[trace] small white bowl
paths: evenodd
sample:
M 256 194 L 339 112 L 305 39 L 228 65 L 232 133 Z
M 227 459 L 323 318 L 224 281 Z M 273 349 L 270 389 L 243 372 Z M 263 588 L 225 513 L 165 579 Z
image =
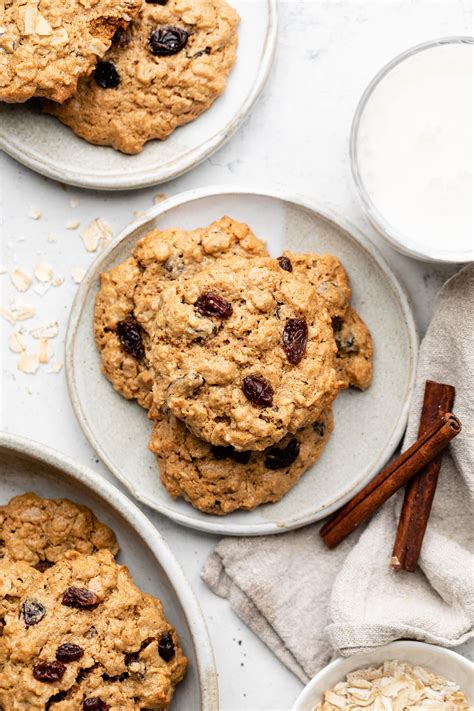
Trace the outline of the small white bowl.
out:
M 344 680 L 347 673 L 372 665 L 380 665 L 385 661 L 396 660 L 422 666 L 458 684 L 467 697 L 468 703 L 474 704 L 474 664 L 467 659 L 452 651 L 441 647 L 413 641 L 399 641 L 388 645 L 363 652 L 347 658 L 338 658 L 318 673 L 306 686 L 294 704 L 291 711 L 312 711 L 322 698 L 324 692 L 332 688 L 339 682 Z

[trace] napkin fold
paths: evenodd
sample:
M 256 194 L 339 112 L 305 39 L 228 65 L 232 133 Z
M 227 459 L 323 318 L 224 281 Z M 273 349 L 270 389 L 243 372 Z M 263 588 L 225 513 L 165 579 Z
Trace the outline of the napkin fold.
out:
M 338 653 L 344 656 L 399 639 L 415 639 L 448 647 L 459 645 L 474 635 L 474 267 L 473 263 L 446 282 L 438 297 L 434 316 L 421 346 L 415 388 L 403 445 L 404 450 L 416 439 L 425 383 L 429 379 L 454 385 L 456 389 L 454 410 L 463 424 L 463 431 L 452 443 L 444 457 L 430 519 L 416 573 L 395 572 L 389 566 L 403 494 L 392 497 L 363 529 L 352 535 L 333 551 L 327 550 L 319 536 L 319 523 L 286 534 L 253 538 L 229 538 L 221 540 L 203 568 L 202 578 L 215 593 L 228 599 L 233 609 L 282 661 L 292 671 L 305 683 Z

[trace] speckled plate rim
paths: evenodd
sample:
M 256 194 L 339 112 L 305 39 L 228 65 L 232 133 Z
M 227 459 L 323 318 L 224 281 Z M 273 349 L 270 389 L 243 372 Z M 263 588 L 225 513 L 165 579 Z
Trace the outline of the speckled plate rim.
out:
M 165 570 L 188 624 L 196 656 L 197 674 L 201 698 L 201 711 L 219 711 L 217 674 L 211 642 L 205 621 L 197 599 L 188 582 L 180 565 L 159 532 L 135 504 L 122 493 L 112 484 L 87 467 L 76 462 L 60 452 L 33 440 L 4 432 L 0 432 L 0 449 L 6 449 L 21 457 L 25 455 L 65 473 L 66 477 L 83 485 L 92 490 L 107 502 L 136 532 L 139 538 L 144 541 L 161 567 Z
M 258 72 L 245 100 L 231 121 L 205 142 L 188 151 L 179 158 L 162 168 L 150 169 L 134 172 L 130 161 L 130 168 L 121 175 L 115 175 L 112 182 L 110 176 L 102 176 L 72 169 L 56 167 L 52 162 L 48 163 L 38 159 L 26 149 L 11 144 L 9 136 L 4 133 L 0 124 L 0 149 L 25 166 L 45 176 L 64 183 L 82 188 L 115 191 L 127 189 L 138 189 L 167 182 L 193 169 L 209 157 L 229 140 L 245 119 L 264 88 L 272 67 L 277 44 L 277 29 L 278 23 L 277 0 L 267 0 L 268 18 L 268 25 Z
M 410 368 L 406 395 L 399 416 L 385 447 L 379 456 L 377 466 L 383 466 L 396 449 L 403 435 L 408 417 L 409 407 L 414 387 L 419 339 L 412 306 L 406 293 L 383 257 L 372 243 L 355 226 L 326 209 L 320 207 L 307 197 L 284 193 L 276 189 L 250 185 L 223 185 L 195 189 L 178 194 L 153 207 L 123 230 L 91 265 L 77 292 L 70 311 L 65 342 L 65 361 L 66 381 L 73 409 L 84 434 L 95 451 L 107 467 L 124 485 L 138 501 L 147 505 L 180 524 L 191 528 L 216 534 L 244 536 L 251 536 L 281 533 L 313 523 L 331 514 L 346 502 L 374 476 L 375 470 L 371 469 L 358 484 L 349 486 L 343 495 L 337 497 L 327 505 L 303 516 L 298 515 L 284 521 L 241 524 L 233 524 L 219 517 L 210 517 L 200 521 L 185 513 L 180 513 L 171 507 L 151 499 L 139 491 L 110 459 L 90 426 L 79 396 L 76 383 L 74 353 L 75 339 L 89 290 L 95 287 L 101 266 L 119 243 L 138 228 L 153 219 L 181 205 L 205 198 L 226 195 L 250 194 L 278 200 L 317 215 L 341 228 L 347 234 L 347 238 L 359 244 L 377 264 L 385 276 L 398 300 L 405 321 L 410 358 Z
M 326 691 L 333 687 L 336 682 L 334 676 L 340 682 L 348 672 L 372 664 L 382 664 L 384 660 L 397 659 L 414 664 L 430 664 L 423 659 L 431 654 L 436 662 L 449 660 L 452 666 L 456 665 L 465 676 L 474 679 L 474 664 L 466 658 L 454 651 L 440 646 L 411 640 L 400 640 L 380 647 L 362 652 L 349 657 L 339 657 L 317 673 L 304 688 L 292 707 L 291 711 L 311 711 L 314 707 L 314 696 L 322 686 Z M 470 687 L 464 690 L 469 700 L 474 701 L 474 682 Z M 459 683 L 456 679 L 452 680 Z

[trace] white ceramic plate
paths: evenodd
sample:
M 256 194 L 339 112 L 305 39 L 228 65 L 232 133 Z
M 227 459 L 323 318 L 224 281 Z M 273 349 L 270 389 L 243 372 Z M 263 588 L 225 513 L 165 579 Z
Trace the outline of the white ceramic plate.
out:
M 238 59 L 229 77 L 227 88 L 210 109 L 188 125 L 178 128 L 166 141 L 150 141 L 139 155 L 131 156 L 124 155 L 108 147 L 94 146 L 79 138 L 68 128 L 52 117 L 44 115 L 27 105 L 0 104 L 0 148 L 31 169 L 62 182 L 86 188 L 106 190 L 132 189 L 161 183 L 170 180 L 191 169 L 207 158 L 230 138 L 243 121 L 263 88 L 271 68 L 276 44 L 277 30 L 276 0 L 230 0 L 240 15 Z
M 124 231 L 93 264 L 79 288 L 71 313 L 66 341 L 66 363 L 68 383 L 73 406 L 80 423 L 91 444 L 109 468 L 130 490 L 136 498 L 182 524 L 217 533 L 247 535 L 274 533 L 301 526 L 322 518 L 337 508 L 368 481 L 392 454 L 404 431 L 413 384 L 417 345 L 417 338 L 412 311 L 400 286 L 386 264 L 370 243 L 353 229 L 333 220 L 302 200 L 290 199 L 269 191 L 257 191 L 233 187 L 208 188 L 181 194 L 156 206 Z M 266 240 L 272 255 L 278 256 L 283 250 L 329 252 L 339 257 L 349 272 L 354 292 L 353 303 L 370 327 L 375 345 L 374 382 L 366 393 L 351 390 L 342 393 L 334 404 L 335 430 L 322 457 L 280 502 L 259 507 L 252 512 L 235 512 L 224 517 L 203 514 L 181 500 L 172 500 L 160 483 L 154 456 L 146 449 L 151 427 L 144 410 L 116 393 L 100 371 L 100 359 L 93 340 L 92 319 L 99 274 L 127 258 L 136 241 L 154 227 L 164 228 L 178 226 L 189 229 L 205 225 L 225 214 L 249 224 L 257 235 Z
M 312 711 L 321 699 L 324 692 L 334 687 L 336 683 L 344 680 L 347 673 L 372 665 L 379 666 L 385 661 L 394 659 L 414 665 L 420 665 L 458 684 L 464 692 L 469 703 L 474 704 L 474 664 L 465 658 L 454 652 L 444 648 L 419 642 L 407 641 L 399 641 L 379 648 L 370 650 L 344 659 L 340 658 L 334 661 L 318 673 L 303 690 L 292 708 L 292 711 Z
M 87 468 L 76 464 L 57 452 L 29 440 L 0 433 L 0 503 L 5 503 L 14 496 L 31 490 L 48 498 L 66 497 L 90 507 L 98 517 L 115 531 L 121 548 L 118 560 L 128 566 L 138 586 L 161 599 L 168 619 L 177 629 L 185 652 L 191 662 L 184 682 L 178 686 L 172 706 L 175 710 L 218 711 L 217 677 L 210 640 L 199 605 L 178 563 L 157 530 L 129 499 L 108 482 Z

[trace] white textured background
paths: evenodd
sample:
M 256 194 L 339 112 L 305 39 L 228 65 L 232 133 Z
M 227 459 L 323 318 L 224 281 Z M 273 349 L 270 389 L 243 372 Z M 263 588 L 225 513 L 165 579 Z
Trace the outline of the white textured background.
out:
M 162 187 L 129 193 L 103 194 L 68 188 L 34 174 L 0 153 L 1 265 L 9 271 L 19 266 L 29 272 L 40 262 L 49 262 L 65 279 L 65 284 L 41 297 L 32 290 L 20 295 L 12 286 L 7 272 L 0 276 L 1 305 L 8 307 L 11 299 L 37 307 L 37 320 L 22 323 L 27 330 L 38 321 L 59 320 L 61 333 L 54 342 L 56 355 L 61 359 L 67 314 L 76 289 L 70 270 L 89 265 L 94 256 L 84 250 L 78 231 L 65 230 L 67 220 L 79 220 L 82 228 L 95 216 L 109 222 L 116 233 L 132 219 L 134 210 L 147 209 L 158 191 L 170 195 L 207 184 L 258 182 L 309 195 L 361 226 L 381 247 L 379 238 L 368 228 L 353 192 L 348 161 L 348 138 L 352 116 L 360 94 L 377 70 L 395 55 L 414 44 L 444 35 L 472 34 L 471 0 L 446 0 L 442 2 L 377 0 L 366 2 L 310 0 L 306 2 L 280 2 L 279 44 L 275 64 L 265 91 L 246 123 L 224 148 L 191 173 Z M 199 580 L 199 569 L 216 540 L 212 536 L 180 528 L 154 513 L 150 515 L 183 566 L 201 602 L 213 642 L 218 667 L 222 710 L 229 711 L 289 709 L 302 686 L 229 610 L 227 603 L 213 596 Z M 8 350 L 7 340 L 13 327 L 0 317 L 2 378 L 0 386 L 1 428 L 46 443 L 105 473 L 76 423 L 67 396 L 64 374 L 47 374 L 48 365 L 35 375 L 27 375 L 16 370 L 17 356 Z M 455 268 L 429 265 L 404 258 L 383 245 L 381 249 L 412 297 L 421 331 L 427 327 L 436 291 Z M 44 216 L 35 222 L 28 215 L 31 207 L 38 207 Z M 49 231 L 57 232 L 58 243 L 47 243 Z M 282 584 L 295 586 L 295 595 L 300 594 L 295 581 L 282 579 Z M 70 198 L 80 199 L 78 207 L 70 207 Z

